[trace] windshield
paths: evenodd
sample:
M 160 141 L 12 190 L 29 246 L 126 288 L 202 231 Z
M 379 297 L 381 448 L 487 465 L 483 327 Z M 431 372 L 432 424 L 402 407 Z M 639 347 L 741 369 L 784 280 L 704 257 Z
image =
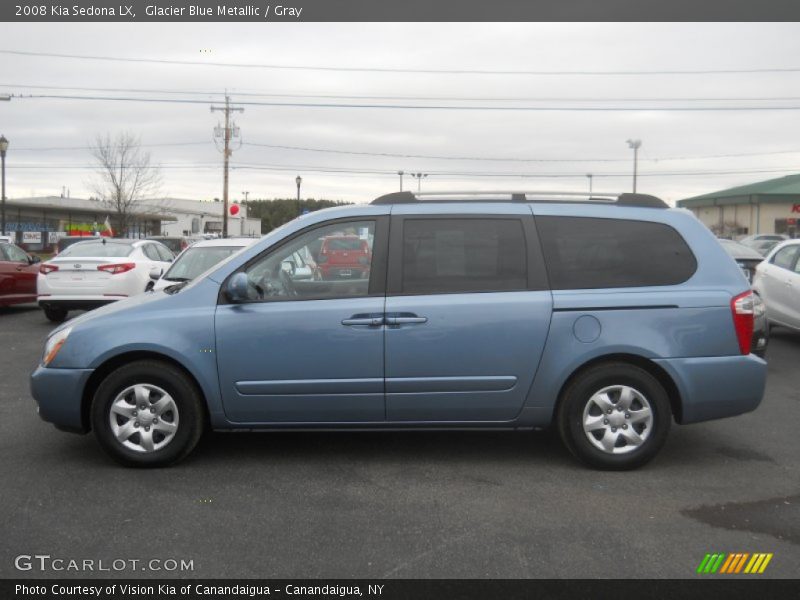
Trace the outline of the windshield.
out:
M 89 241 L 74 244 L 63 250 L 58 257 L 126 257 L 132 252 L 133 248 L 131 244 L 111 242 L 112 243 L 105 243 L 98 241 Z
M 220 262 L 224 259 L 241 250 L 241 246 L 219 246 L 215 247 L 195 247 L 187 249 L 184 253 L 180 255 L 166 273 L 164 279 L 170 281 L 182 281 L 191 280 Z

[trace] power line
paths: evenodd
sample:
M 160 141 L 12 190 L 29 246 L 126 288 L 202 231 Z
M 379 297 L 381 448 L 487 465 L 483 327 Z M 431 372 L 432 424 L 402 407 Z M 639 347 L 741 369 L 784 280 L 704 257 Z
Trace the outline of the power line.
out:
M 439 160 L 478 161 L 505 162 L 575 163 L 598 162 L 630 162 L 630 158 L 578 158 L 574 159 L 556 158 L 487 157 L 441 155 L 377 152 L 351 151 L 334 149 L 258 143 L 259 142 L 242 142 L 246 146 L 264 147 L 276 149 L 363 156 Z M 664 157 L 639 158 L 640 162 L 652 162 L 725 158 L 778 155 L 787 154 L 800 154 L 800 150 L 784 150 L 782 151 L 704 155 Z
M 276 93 L 228 90 L 237 96 L 277 98 L 309 98 L 332 99 L 437 101 L 510 102 L 701 102 L 722 101 L 726 102 L 763 101 L 799 101 L 800 96 L 780 96 L 766 97 L 752 96 L 730 97 L 719 96 L 699 97 L 604 97 L 592 96 L 574 97 L 552 96 L 532 97 L 528 96 L 506 97 L 466 96 L 445 96 L 371 95 L 317 94 L 305 92 L 292 93 L 288 92 Z M 184 90 L 145 88 L 118 88 L 71 86 L 59 86 L 16 84 L 0 84 L 0 88 L 56 90 L 123 93 L 153 93 L 202 96 L 225 96 L 223 91 Z
M 460 161 L 475 161 L 521 163 L 601 163 L 630 162 L 629 158 L 537 158 L 515 157 L 470 156 L 400 153 L 357 151 L 275 144 L 268 144 L 248 141 L 241 144 L 244 146 L 331 154 L 391 158 Z M 639 162 L 661 162 L 726 158 L 769 156 L 792 154 L 800 154 L 800 149 L 762 152 L 730 153 L 720 154 L 655 157 L 642 157 Z M 92 146 L 17 147 L 14 151 L 82 151 L 91 150 Z M 188 142 L 142 143 L 141 147 L 172 147 L 210 145 L 209 141 Z
M 473 111 L 502 111 L 507 112 L 520 111 L 543 112 L 689 112 L 737 112 L 760 111 L 793 111 L 800 110 L 800 105 L 784 106 L 745 106 L 681 107 L 659 106 L 645 107 L 599 106 L 491 106 L 469 105 L 434 105 L 333 103 L 237 101 L 237 105 L 309 108 L 383 109 L 438 110 Z M 13 94 L 11 98 L 24 100 L 31 99 L 50 99 L 162 103 L 185 104 L 207 104 L 207 100 L 191 99 L 118 97 L 104 96 L 86 96 L 43 94 Z
M 23 151 L 65 151 L 88 150 L 92 150 L 93 146 L 66 146 L 62 147 L 15 147 L 14 152 Z M 209 141 L 203 141 L 201 142 L 179 142 L 157 143 L 149 143 L 138 144 L 142 147 L 171 147 L 184 146 L 205 145 L 209 145 Z
M 153 64 L 214 67 L 253 68 L 264 69 L 318 71 L 385 73 L 469 75 L 504 75 L 569 76 L 689 75 L 775 73 L 787 73 L 800 72 L 800 67 L 777 67 L 738 69 L 665 69 L 643 70 L 507 70 L 485 69 L 420 69 L 389 67 L 349 67 L 296 65 L 253 63 L 239 63 L 161 59 L 132 57 L 119 57 L 40 52 L 0 49 L 0 54 L 36 57 Z
M 354 174 L 377 175 L 396 177 L 396 170 L 308 165 L 288 165 L 239 163 L 229 166 L 234 170 L 261 170 L 294 171 L 300 170 L 333 174 Z M 520 172 L 487 172 L 465 171 L 442 171 L 428 171 L 428 175 L 432 177 L 493 178 L 585 178 L 586 174 L 582 172 L 528 173 Z M 797 172 L 797 166 L 789 166 L 784 168 L 753 169 L 703 170 L 693 170 L 638 173 L 640 177 L 661 177 L 750 174 L 764 173 Z M 25 164 L 15 165 L 15 169 L 62 170 L 93 170 L 97 167 L 90 165 L 75 165 L 33 164 Z M 206 171 L 217 163 L 193 163 L 180 165 L 156 165 L 162 169 L 182 169 L 193 170 L 198 169 Z M 599 172 L 593 173 L 593 177 L 630 177 L 630 172 Z

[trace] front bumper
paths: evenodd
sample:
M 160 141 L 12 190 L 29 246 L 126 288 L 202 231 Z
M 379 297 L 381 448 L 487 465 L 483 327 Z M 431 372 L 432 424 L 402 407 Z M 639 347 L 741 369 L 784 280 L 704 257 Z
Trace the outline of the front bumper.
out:
M 89 429 L 89 423 L 82 416 L 82 398 L 86 383 L 93 370 L 89 369 L 65 369 L 47 368 L 40 365 L 31 375 L 30 380 L 31 393 L 38 405 L 39 414 L 42 419 L 53 424 L 60 429 L 82 433 L 86 433 Z
M 685 424 L 738 415 L 755 410 L 759 405 L 763 397 L 766 385 L 767 363 L 760 357 L 750 354 L 746 356 L 740 356 L 661 359 L 654 361 L 668 372 L 677 386 L 682 400 L 679 422 Z

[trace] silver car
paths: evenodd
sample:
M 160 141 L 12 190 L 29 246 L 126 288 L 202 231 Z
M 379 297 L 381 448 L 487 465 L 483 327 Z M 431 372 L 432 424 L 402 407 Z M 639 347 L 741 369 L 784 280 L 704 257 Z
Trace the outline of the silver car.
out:
M 785 326 L 800 331 L 800 238 L 781 243 L 772 250 L 763 262 L 757 266 L 753 282 L 753 289 L 759 294 L 766 304 L 768 317 L 770 324 Z

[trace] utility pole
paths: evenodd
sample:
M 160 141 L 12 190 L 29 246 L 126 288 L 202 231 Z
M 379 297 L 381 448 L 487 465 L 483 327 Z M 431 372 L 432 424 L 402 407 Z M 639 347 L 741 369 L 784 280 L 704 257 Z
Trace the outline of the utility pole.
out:
M 238 137 L 239 131 L 235 124 L 231 122 L 230 115 L 231 112 L 244 112 L 243 107 L 230 107 L 230 98 L 226 94 L 224 107 L 210 106 L 211 112 L 219 111 L 224 112 L 225 118 L 225 123 L 224 128 L 215 127 L 215 137 L 222 137 L 224 141 L 223 155 L 224 159 L 223 210 L 223 220 L 222 237 L 227 239 L 228 233 L 228 203 L 229 161 L 232 151 L 230 148 L 230 142 L 232 137 Z
M 0 228 L 0 235 L 6 235 L 6 200 L 5 177 L 5 162 L 7 150 L 9 145 L 9 142 L 3 134 L 0 138 L 0 159 L 2 162 L 2 183 L 1 200 L 2 206 L 0 210 L 2 213 Z
M 636 140 L 628 139 L 627 143 L 629 147 L 634 150 L 633 178 L 633 193 L 636 193 L 637 185 L 638 154 L 638 150 L 641 146 L 641 140 L 637 139 Z
M 250 192 L 248 191 L 243 191 L 244 198 L 245 204 L 248 200 L 248 197 Z
M 400 170 L 396 173 L 399 175 L 400 187 L 399 191 L 402 192 L 403 190 L 403 179 L 404 171 L 402 170 Z
M 590 173 L 585 176 L 588 178 L 589 184 L 589 195 L 591 198 L 593 187 L 593 174 Z

